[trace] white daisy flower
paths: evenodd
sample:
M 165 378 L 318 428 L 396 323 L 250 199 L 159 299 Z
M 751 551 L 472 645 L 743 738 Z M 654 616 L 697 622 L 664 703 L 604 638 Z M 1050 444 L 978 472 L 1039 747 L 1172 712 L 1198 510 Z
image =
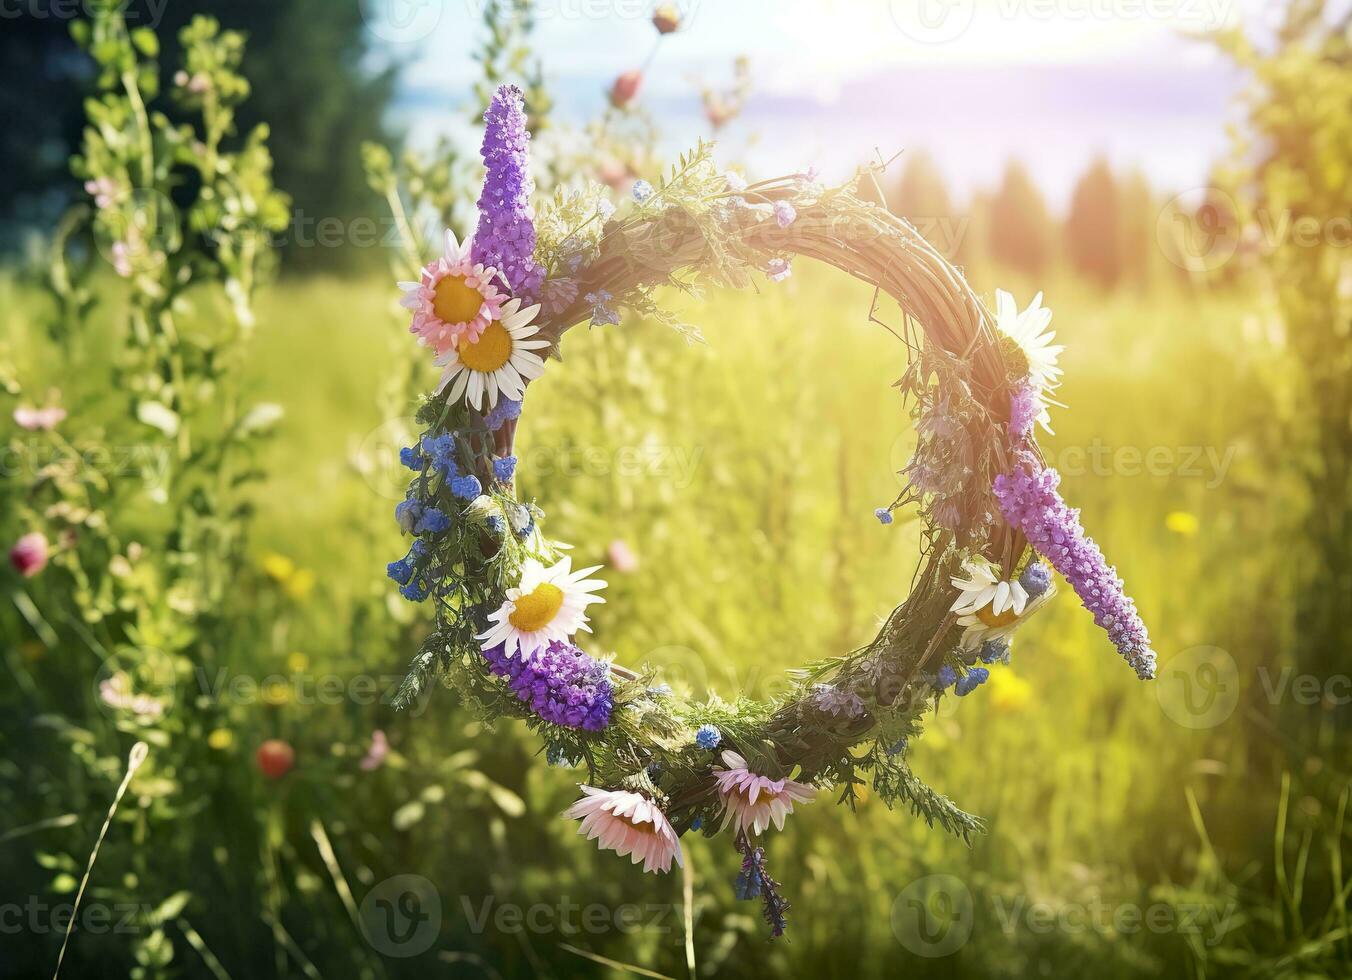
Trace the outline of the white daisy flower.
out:
M 484 650 L 503 644 L 506 656 L 530 656 L 544 649 L 553 641 L 566 641 L 579 630 L 590 631 L 585 610 L 588 605 L 606 601 L 594 593 L 607 585 L 603 580 L 587 578 L 601 566 L 592 566 L 572 572 L 570 556 L 547 568 L 533 559 L 526 562 L 518 588 L 508 590 L 506 602 L 488 618 L 493 625 L 478 637 Z
M 958 615 L 957 624 L 964 629 L 960 648 L 968 651 L 979 648 L 985 641 L 1000 639 L 1009 635 L 1054 594 L 1054 586 L 1032 599 L 1018 580 L 1006 580 L 1000 577 L 994 565 L 984 558 L 968 558 L 962 566 L 967 578 L 952 577 L 951 584 L 960 591 L 950 611 Z
M 1020 312 L 1012 295 L 1004 290 L 997 290 L 996 324 L 998 329 L 1017 343 L 1028 363 L 1029 379 L 1037 390 L 1039 413 L 1036 419 L 1047 431 L 1051 432 L 1049 406 L 1056 403 L 1048 395 L 1059 386 L 1062 370 L 1058 365 L 1058 357 L 1064 349 L 1064 345 L 1052 344 L 1056 332 L 1047 330 L 1053 311 L 1042 306 L 1043 292 L 1038 292 L 1026 309 Z
M 1051 343 L 1056 333 L 1047 329 L 1052 317 L 1052 310 L 1041 306 L 1043 293 L 1038 292 L 1026 309 L 1020 312 L 1012 295 L 1004 290 L 997 290 L 997 328 L 1018 343 L 1028 362 L 1031 381 L 1047 390 L 1056 389 L 1062 371 L 1056 363 L 1065 346 Z
M 485 400 L 490 408 L 496 406 L 499 396 L 519 400 L 523 398 L 525 383 L 543 374 L 544 360 L 533 351 L 549 347 L 549 341 L 532 338 L 540 328 L 531 323 L 541 307 L 537 304 L 521 309 L 521 299 L 512 299 L 502 306 L 501 318 L 488 324 L 476 340 L 462 338 L 456 346 L 442 353 L 434 362 L 443 368 L 443 374 L 435 392 L 440 393 L 449 384 L 453 384 L 450 394 L 452 402 L 464 398 L 470 406 L 482 412 Z

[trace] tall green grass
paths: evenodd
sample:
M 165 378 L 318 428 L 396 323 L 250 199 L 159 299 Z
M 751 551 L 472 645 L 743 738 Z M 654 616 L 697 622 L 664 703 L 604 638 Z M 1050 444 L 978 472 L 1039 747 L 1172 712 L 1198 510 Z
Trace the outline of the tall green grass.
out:
M 1200 976 L 1314 973 L 1348 962 L 1339 891 L 1345 768 L 1332 743 L 1287 786 L 1282 770 L 1319 721 L 1317 706 L 1293 721 L 1263 698 L 1253 671 L 1279 668 L 1290 641 L 1281 533 L 1302 502 L 1274 466 L 1270 420 L 1281 410 L 1280 351 L 1256 346 L 1252 296 L 1166 292 L 1101 296 L 1070 280 L 1049 289 L 1067 380 L 1044 449 L 1068 470 L 1063 489 L 1135 595 L 1167 672 L 1171 657 L 1201 644 L 1225 648 L 1238 664 L 1242 702 L 1224 724 L 1195 731 L 1170 720 L 1153 685 L 1139 683 L 1068 590 L 1019 635 L 1012 664 L 977 693 L 939 711 L 911 755 L 919 775 L 988 822 L 972 848 L 868 799 L 853 817 L 822 797 L 769 840 L 769 864 L 794 903 L 788 942 L 767 944 L 755 905 L 731 900 L 735 856 L 725 840 L 687 840 L 699 972 L 724 976 Z M 685 311 L 710 340 L 694 347 L 651 323 L 575 331 L 529 396 L 520 439 L 520 484 L 583 563 L 605 562 L 611 541 L 624 541 L 640 558 L 633 574 L 613 572 L 590 649 L 661 666 L 669 682 L 698 692 L 773 694 L 786 669 L 864 642 L 906 589 L 917 560 L 914 524 L 877 525 L 871 511 L 894 497 L 913 436 L 891 383 L 905 367 L 902 345 L 866 317 L 872 294 L 855 282 L 801 265 L 791 280 L 753 293 L 708 295 Z M 482 730 L 441 690 L 416 718 L 374 704 L 234 706 L 223 720 L 235 742 L 199 756 L 219 805 L 182 821 L 179 840 L 135 844 L 182 855 L 144 880 L 150 903 L 183 887 L 197 894 L 182 916 L 232 977 L 294 973 L 303 959 L 323 976 L 594 976 L 601 967 L 574 949 L 684 977 L 681 877 L 654 879 L 591 849 L 558 814 L 575 797 L 577 772 L 548 767 L 519 727 Z M 316 588 L 303 602 L 260 591 L 254 625 L 230 653 L 237 672 L 264 677 L 303 652 L 313 673 L 396 675 L 411 654 L 425 614 L 393 600 L 382 565 L 400 554 L 387 458 L 414 401 L 389 401 L 388 385 L 417 354 L 389 307 L 390 284 L 319 279 L 281 283 L 264 297 L 249 371 L 254 392 L 288 411 L 269 456 L 253 546 L 317 571 Z M 409 960 L 385 957 L 362 940 L 348 907 L 392 874 L 424 875 L 440 892 L 443 928 L 434 947 Z M 915 880 L 954 875 L 972 894 L 971 937 L 950 957 L 919 958 L 893 917 Z M 566 903 L 609 909 L 603 929 L 501 929 L 491 913 L 504 904 Z M 250 761 L 259 739 L 280 733 L 298 745 L 300 766 L 283 784 L 264 784 Z M 1111 910 L 1160 908 L 1161 928 L 1083 924 L 1097 902 Z M 354 768 L 372 728 L 387 728 L 396 752 L 380 771 Z M 22 792 L 24 760 L 10 758 L 0 784 L 7 800 Z M 66 787 L 55 777 L 32 817 L 57 815 Z M 39 881 L 14 843 L 0 843 L 0 861 Z M 76 934 L 73 961 L 117 945 Z M 640 928 L 616 927 L 613 911 L 637 904 Z M 41 698 L 47 666 L 20 667 Z M 185 970 L 203 976 L 206 960 L 183 945 Z M 16 346 L 24 351 L 23 300 L 15 297 Z M 61 381 L 73 399 L 97 377 Z M 21 663 L 19 635 L 6 638 L 8 663 Z M 1155 446 L 1157 475 L 1135 472 Z M 1089 463 L 1127 447 L 1103 473 Z M 36 347 L 20 363 L 46 371 Z

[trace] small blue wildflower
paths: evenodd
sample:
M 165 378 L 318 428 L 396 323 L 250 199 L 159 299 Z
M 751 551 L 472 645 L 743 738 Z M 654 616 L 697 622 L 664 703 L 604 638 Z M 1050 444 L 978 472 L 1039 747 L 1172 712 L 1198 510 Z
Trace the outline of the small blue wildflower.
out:
M 523 402 L 506 398 L 502 398 L 484 419 L 486 425 L 489 430 L 495 432 L 506 422 L 520 418 Z
M 1001 639 L 997 640 L 990 640 L 983 643 L 980 650 L 980 658 L 983 663 L 990 664 L 998 662 L 1007 663 L 1009 658 L 1010 646 L 1008 640 Z
M 1047 591 L 1051 583 L 1051 573 L 1047 566 L 1036 560 L 1030 562 L 1025 568 L 1020 576 L 1019 581 L 1030 598 L 1037 598 Z
M 704 724 L 696 731 L 695 741 L 699 748 L 710 751 L 716 749 L 721 742 L 721 732 L 717 727 L 711 724 Z
M 571 767 L 575 764 L 575 760 L 568 756 L 566 750 L 561 746 L 551 746 L 547 749 L 546 756 L 547 765 L 558 767 Z
M 489 516 L 486 521 L 488 527 L 493 534 L 499 537 L 503 536 L 506 530 L 506 524 L 503 518 L 499 515 L 494 514 Z
M 603 198 L 598 202 L 597 211 L 603 223 L 609 220 L 614 214 L 617 208 L 609 199 Z
M 414 602 L 422 602 L 428 597 L 429 593 L 425 583 L 420 579 L 414 579 L 401 587 L 400 592 L 403 597 L 408 600 Z
M 415 572 L 414 566 L 408 557 L 387 564 L 387 576 L 400 585 L 407 585 Z
M 424 458 L 416 446 L 400 448 L 400 461 L 403 466 L 416 471 L 421 470 L 423 466 Z
M 936 689 L 942 691 L 953 685 L 957 679 L 956 672 L 952 666 L 948 664 L 943 664 L 939 670 L 935 682 Z
M 635 182 L 632 189 L 633 196 L 637 202 L 644 203 L 653 196 L 654 190 L 652 186 L 648 181 L 640 179 Z
M 451 524 L 450 518 L 442 511 L 434 507 L 429 507 L 424 510 L 415 527 L 415 533 L 421 534 L 428 533 L 436 534 L 446 530 Z
M 775 203 L 774 210 L 777 222 L 780 228 L 788 228 L 793 224 L 797 216 L 797 212 L 793 205 L 787 201 L 782 200 Z
M 892 757 L 905 752 L 908 744 L 907 738 L 903 736 L 895 743 L 885 750 L 888 756 Z
M 690 831 L 698 831 L 702 826 L 702 817 L 696 817 L 690 825 Z
M 430 458 L 433 467 L 447 479 L 453 479 L 459 474 L 454 460 L 456 448 L 454 437 L 449 433 L 442 433 L 436 436 L 424 436 L 422 442 L 422 452 Z
M 499 482 L 508 483 L 513 479 L 514 474 L 517 463 L 517 458 L 513 455 L 493 460 L 493 465 L 494 476 Z
M 968 695 L 988 679 L 989 675 L 989 670 L 983 667 L 974 667 L 958 680 L 955 686 L 955 693 L 960 697 Z
M 609 304 L 613 298 L 612 294 L 603 289 L 596 292 L 588 292 L 583 299 L 592 307 L 591 326 L 613 325 L 621 323 L 618 314 Z
M 414 499 L 407 499 L 396 505 L 395 514 L 396 521 L 402 532 L 407 533 L 413 531 L 418 522 L 422 512 L 422 504 Z
M 482 492 L 482 487 L 478 478 L 473 475 L 467 475 L 454 478 L 450 481 L 450 489 L 453 495 L 464 500 L 475 500 Z
M 875 509 L 874 514 L 878 521 L 883 525 L 889 525 L 893 523 L 894 517 L 889 508 L 880 507 Z

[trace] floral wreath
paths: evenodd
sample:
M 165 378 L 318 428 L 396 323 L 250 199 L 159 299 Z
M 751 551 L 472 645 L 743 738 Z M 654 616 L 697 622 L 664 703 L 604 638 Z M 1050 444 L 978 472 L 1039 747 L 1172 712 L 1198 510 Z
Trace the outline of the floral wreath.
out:
M 1153 677 L 1155 662 L 1146 629 L 1113 569 L 1058 493 L 1059 475 L 1044 464 L 1033 435 L 1036 423 L 1048 428 L 1059 353 L 1040 294 L 1023 311 L 1001 290 L 993 314 L 955 269 L 906 222 L 843 187 L 824 187 L 812 172 L 752 183 L 716 169 L 706 144 L 683 158 L 659 187 L 637 180 L 632 205 L 620 214 L 597 187 L 557 196 L 536 215 L 530 199 L 529 140 L 521 91 L 503 85 L 484 114 L 484 180 L 477 230 L 465 243 L 447 231 L 444 253 L 401 287 L 417 341 L 431 349 L 443 374 L 418 411 L 421 438 L 399 456 L 414 475 L 395 517 L 413 545 L 387 569 L 405 598 L 435 606 L 435 626 L 416 655 L 396 703 L 408 704 L 441 676 L 486 720 L 522 718 L 543 737 L 549 762 L 587 768 L 581 797 L 564 815 L 580 821 L 579 832 L 656 873 L 683 864 L 681 835 L 730 830 L 743 861 L 736 894 L 761 900 L 773 936 L 782 935 L 788 906 L 768 872 L 759 838 L 820 791 L 835 789 L 851 805 L 861 785 L 968 840 L 981 823 L 915 778 L 904 759 L 925 712 L 950 693 L 966 697 L 1010 656 L 1010 635 L 1055 594 L 1052 568 L 1065 579 L 1142 680 Z M 527 384 L 541 375 L 569 326 L 619 324 L 618 307 L 681 326 L 652 299 L 657 286 L 748 285 L 757 270 L 774 282 L 789 276 L 794 255 L 817 259 L 872 285 L 900 304 L 908 365 L 898 385 L 919 434 L 900 495 L 874 514 L 886 526 L 900 507 L 916 507 L 923 525 L 922 560 L 911 591 L 865 646 L 794 671 L 791 690 L 771 700 L 687 700 L 656 681 L 655 671 L 630 669 L 586 653 L 578 644 L 605 583 L 595 567 L 574 569 L 565 548 L 545 535 L 541 509 L 516 495 L 513 444 Z

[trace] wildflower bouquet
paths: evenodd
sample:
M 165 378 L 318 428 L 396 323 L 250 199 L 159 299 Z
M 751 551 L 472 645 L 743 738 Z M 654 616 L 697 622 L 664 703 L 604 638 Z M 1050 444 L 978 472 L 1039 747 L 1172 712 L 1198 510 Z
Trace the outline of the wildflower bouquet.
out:
M 395 516 L 412 545 L 388 570 L 407 600 L 433 602 L 436 620 L 399 693 L 408 704 L 440 675 L 485 719 L 522 718 L 543 736 L 550 761 L 586 768 L 583 796 L 566 812 L 589 838 L 656 873 L 682 863 L 681 835 L 729 830 L 744 859 L 737 894 L 761 900 L 773 935 L 782 934 L 788 906 L 769 875 L 758 839 L 822 790 L 834 789 L 851 805 L 862 785 L 967 839 L 981 824 L 913 776 L 905 758 L 925 712 L 945 695 L 968 696 L 1010 655 L 1010 636 L 1055 594 L 1053 568 L 1068 582 L 1140 678 L 1152 677 L 1155 658 L 1144 626 L 1111 567 L 1057 492 L 1057 473 L 1045 466 L 1034 438 L 1035 425 L 1047 426 L 1060 371 L 1040 294 L 1023 310 L 1002 291 L 993 312 L 909 224 L 842 187 L 826 187 L 810 172 L 750 184 L 716 168 L 706 144 L 682 158 L 659 187 L 637 180 L 631 205 L 622 213 L 595 187 L 556 196 L 535 212 L 522 93 L 503 85 L 485 113 L 484 178 L 477 230 L 466 242 L 447 231 L 444 253 L 401 287 L 414 334 L 442 369 L 441 381 L 420 407 L 421 438 L 400 453 L 413 478 Z M 874 512 L 885 526 L 899 509 L 916 507 L 924 528 L 922 561 L 913 588 L 867 645 L 796 670 L 790 692 L 769 701 L 680 698 L 647 670 L 632 670 L 583 650 L 589 608 L 604 601 L 599 567 L 575 568 L 565 546 L 545 534 L 541 509 L 516 493 L 513 446 L 527 385 L 542 374 L 570 326 L 619 324 L 621 308 L 698 335 L 657 305 L 656 288 L 783 280 L 798 256 L 828 263 L 876 287 L 900 304 L 907 365 L 898 385 L 919 434 L 900 495 Z

